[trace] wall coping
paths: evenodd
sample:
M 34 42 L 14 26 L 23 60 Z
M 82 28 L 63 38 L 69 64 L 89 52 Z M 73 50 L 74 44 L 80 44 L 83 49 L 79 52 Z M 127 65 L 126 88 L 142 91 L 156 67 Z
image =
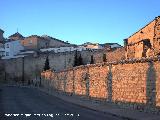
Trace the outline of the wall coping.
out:
M 142 58 L 138 59 L 138 58 L 127 59 L 118 61 L 108 62 L 99 63 L 95 64 L 91 64 L 83 65 L 79 66 L 66 69 L 59 71 L 53 71 L 51 72 L 58 73 L 64 72 L 80 69 L 85 69 L 91 67 L 98 67 L 105 66 L 114 65 L 131 64 L 138 63 L 153 62 L 160 61 L 160 56 L 158 56 L 156 57 Z

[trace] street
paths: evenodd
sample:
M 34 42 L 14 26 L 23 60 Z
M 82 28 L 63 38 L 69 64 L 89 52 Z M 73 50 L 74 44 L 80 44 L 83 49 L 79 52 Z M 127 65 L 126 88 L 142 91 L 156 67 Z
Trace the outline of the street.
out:
M 52 120 L 50 119 L 63 120 L 122 120 L 122 118 L 119 118 L 115 116 L 111 116 L 110 114 L 106 114 L 88 109 L 80 106 L 69 103 L 58 98 L 47 94 L 32 88 L 25 87 L 11 86 L 2 86 L 4 87 L 0 87 L 0 114 L 1 112 L 0 120 L 5 120 L 3 119 L 10 120 L 31 119 L 31 120 L 35 119 Z

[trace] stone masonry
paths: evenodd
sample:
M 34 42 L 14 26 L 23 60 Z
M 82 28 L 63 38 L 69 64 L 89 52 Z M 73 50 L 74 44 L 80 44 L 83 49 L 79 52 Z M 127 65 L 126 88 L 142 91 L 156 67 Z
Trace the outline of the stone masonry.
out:
M 154 20 L 138 31 L 131 36 L 127 39 L 127 43 L 126 47 L 127 49 L 126 54 L 126 58 L 137 58 L 148 57 L 155 56 L 160 54 L 160 30 L 159 32 L 160 28 L 160 17 L 156 17 Z
M 121 107 L 129 107 L 129 108 L 141 110 L 141 111 L 154 112 L 158 113 L 160 110 L 160 58 L 151 58 L 147 59 L 136 59 L 132 61 L 128 60 L 123 60 L 119 62 L 98 64 L 82 66 L 77 67 L 69 69 L 59 72 L 46 71 L 41 73 L 42 79 L 42 85 L 47 88 L 51 88 L 60 91 L 70 94 L 72 94 L 80 96 L 84 96 L 88 98 L 111 102 L 120 106 Z

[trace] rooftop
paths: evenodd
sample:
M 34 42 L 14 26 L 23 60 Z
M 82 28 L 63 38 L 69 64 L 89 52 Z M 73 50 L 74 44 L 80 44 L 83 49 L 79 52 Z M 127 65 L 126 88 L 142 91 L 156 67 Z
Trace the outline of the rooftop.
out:
M 16 37 L 22 39 L 25 37 L 23 36 L 18 32 L 17 32 L 12 35 L 8 37 L 11 38 Z

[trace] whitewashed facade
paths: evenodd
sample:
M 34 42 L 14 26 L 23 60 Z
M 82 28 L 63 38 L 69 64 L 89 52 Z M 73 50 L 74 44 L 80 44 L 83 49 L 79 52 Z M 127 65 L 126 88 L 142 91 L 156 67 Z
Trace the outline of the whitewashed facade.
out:
M 54 51 L 55 53 L 64 52 L 75 51 L 75 50 L 79 51 L 86 50 L 86 48 L 81 46 L 77 47 L 62 47 L 54 48 L 50 48 L 40 49 L 41 52 L 46 52 L 49 51 L 47 52 Z
M 16 55 L 20 53 L 21 50 L 24 50 L 24 47 L 21 45 L 20 40 L 17 40 L 13 41 L 9 41 L 4 44 L 5 54 L 3 58 L 2 56 L 2 59 L 6 59 L 15 58 Z

